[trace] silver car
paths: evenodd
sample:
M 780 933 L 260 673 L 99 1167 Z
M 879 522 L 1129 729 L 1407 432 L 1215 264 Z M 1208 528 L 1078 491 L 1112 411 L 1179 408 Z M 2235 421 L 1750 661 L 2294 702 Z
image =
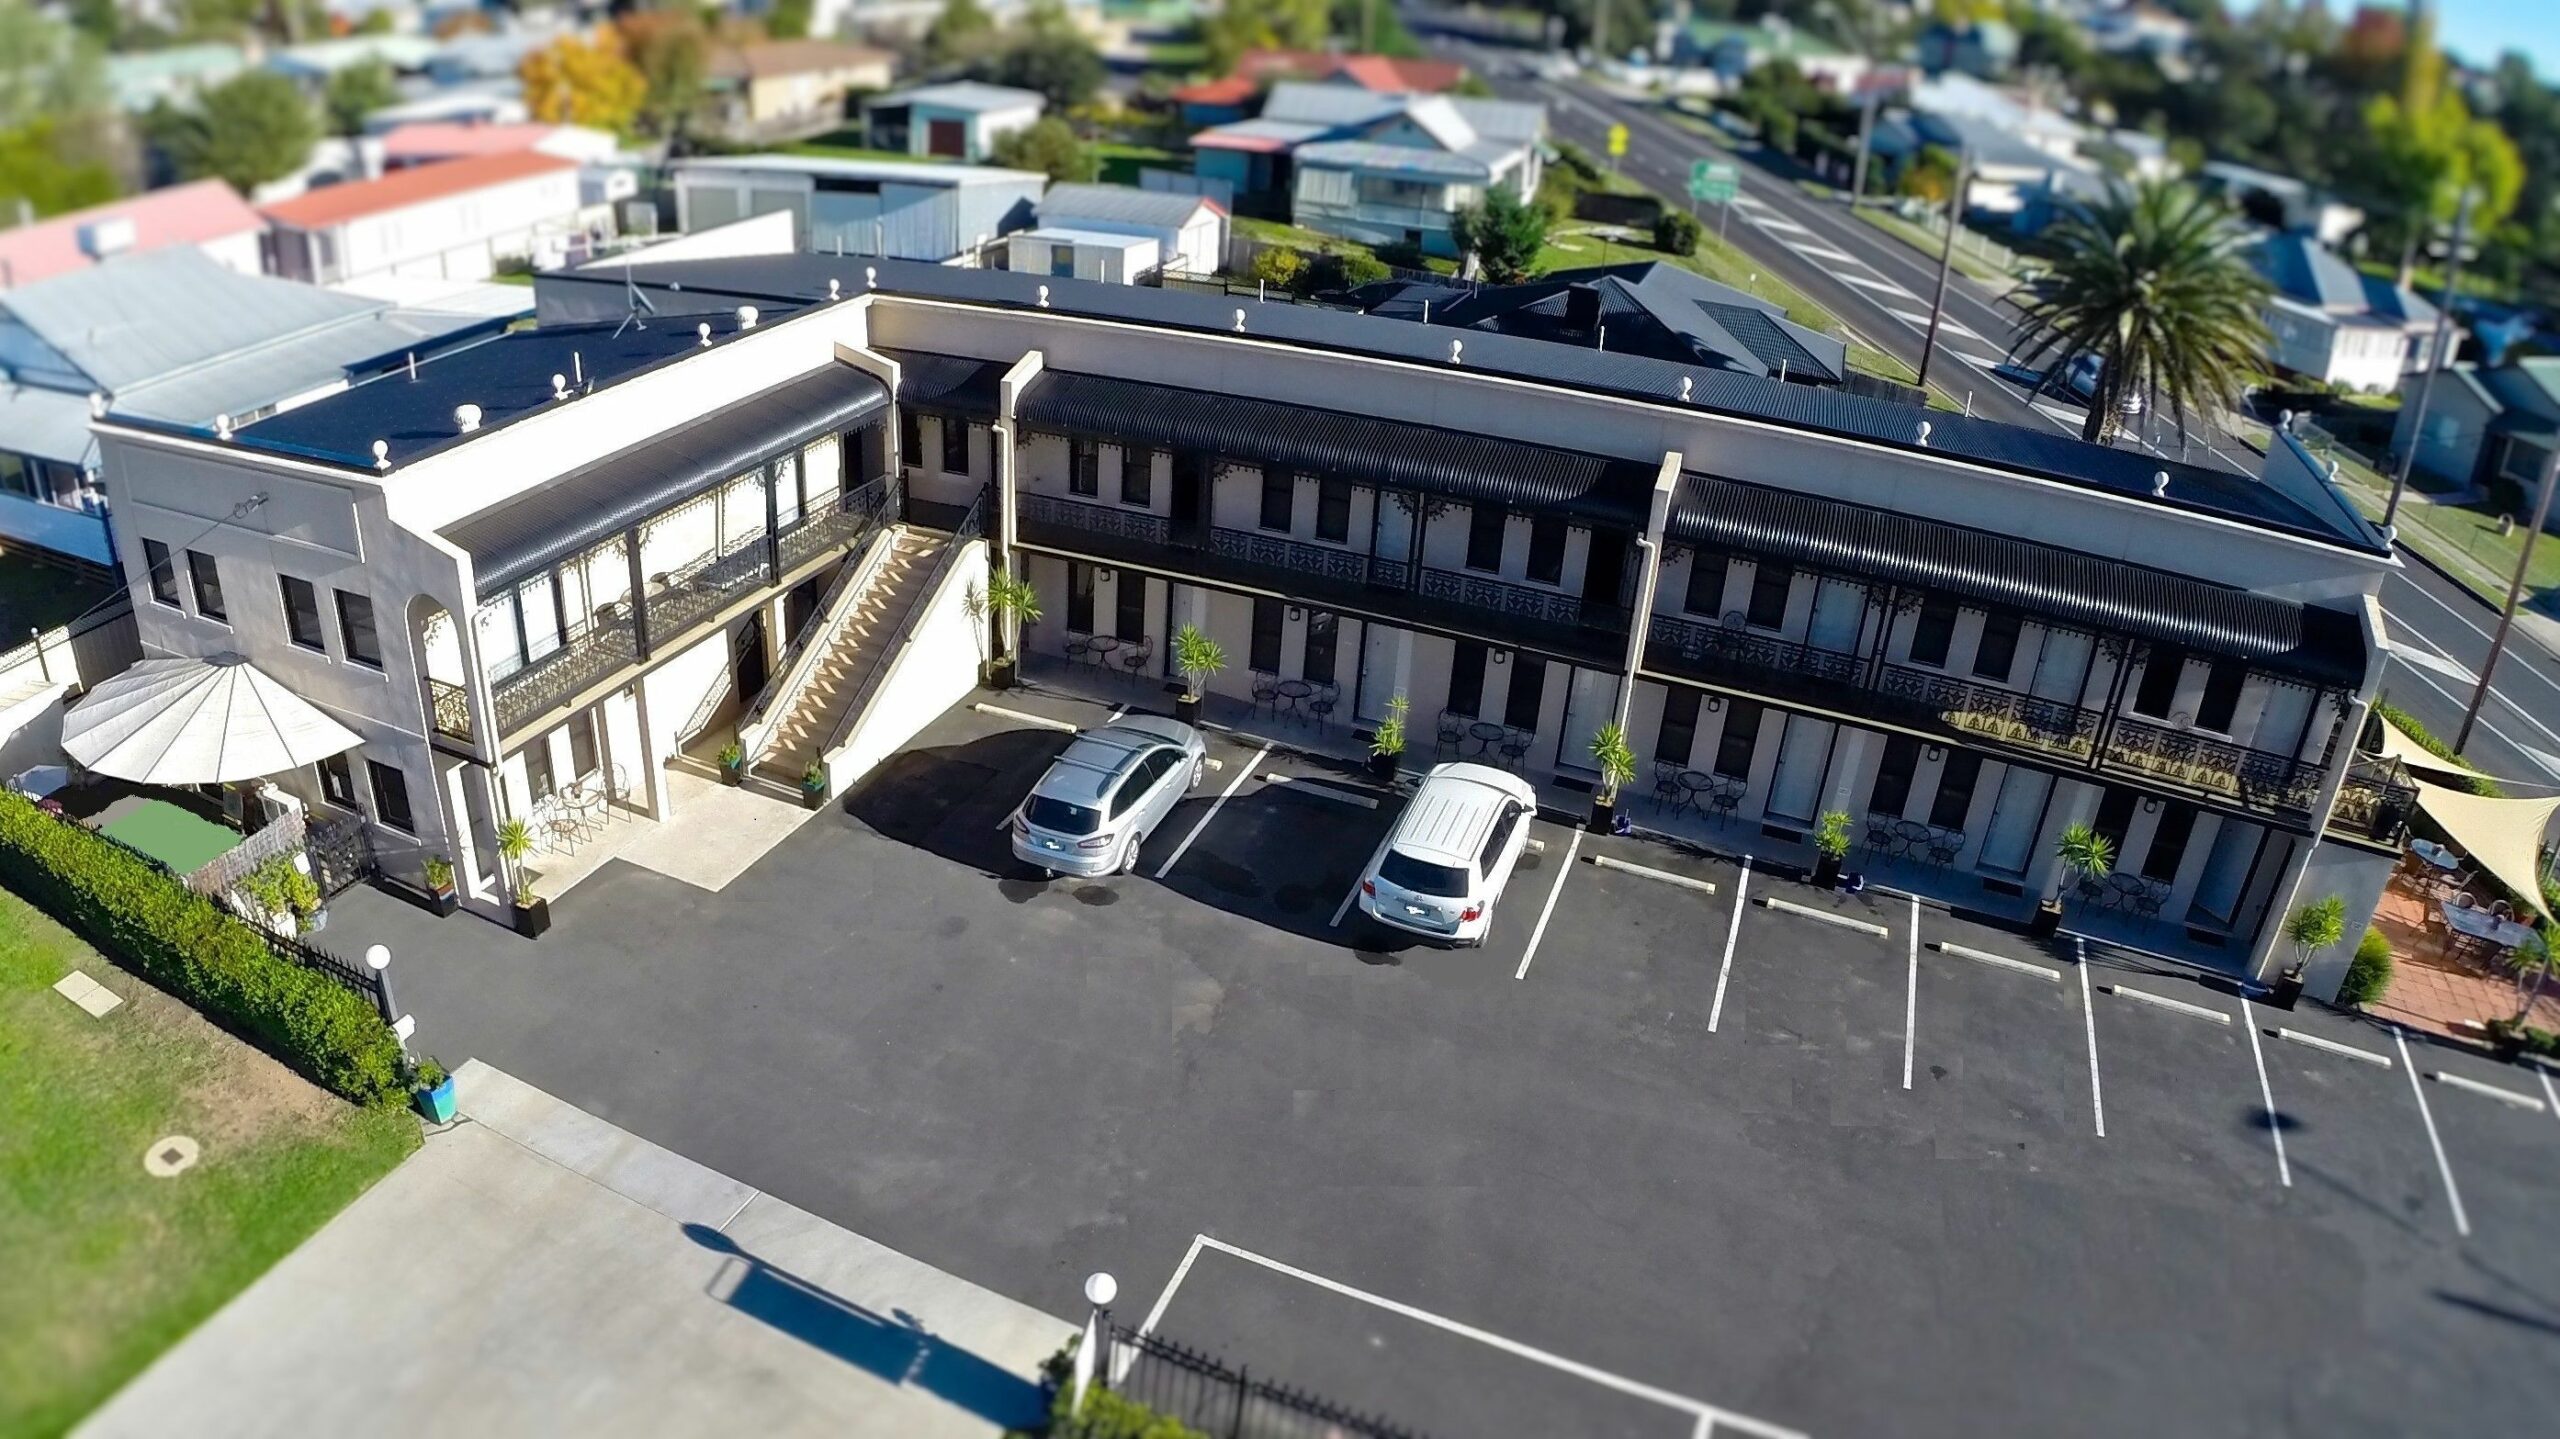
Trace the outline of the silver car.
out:
M 1056 759 L 1011 819 L 1012 849 L 1017 858 L 1052 875 L 1094 876 L 1135 871 L 1141 846 L 1202 776 L 1206 745 L 1193 727 L 1168 718 L 1137 714 L 1098 729 L 1080 733 Z

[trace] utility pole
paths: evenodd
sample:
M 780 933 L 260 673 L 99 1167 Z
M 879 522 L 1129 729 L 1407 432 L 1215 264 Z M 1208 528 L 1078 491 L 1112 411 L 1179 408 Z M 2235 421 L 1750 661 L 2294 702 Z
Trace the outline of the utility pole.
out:
M 1872 132 L 1877 119 L 1881 101 L 1881 92 L 1867 95 L 1861 110 L 1861 121 L 1851 187 L 1850 206 L 1854 211 L 1863 203 L 1865 178 L 1869 160 Z
M 2533 551 L 2550 511 L 2554 490 L 2560 488 L 2560 446 L 2555 446 L 2542 468 L 2540 490 L 2505 601 L 2500 620 L 2481 669 L 2480 676 L 2453 744 L 2457 756 L 2464 751 L 2486 697 L 2514 619 Z
M 1956 233 L 1959 226 L 1970 176 L 1971 158 L 1969 149 L 1961 153 L 1948 209 L 1948 230 L 1942 249 L 1931 310 L 1918 370 L 1917 383 L 1925 392 L 1939 332 L 1944 301 L 1948 284 Z
M 2382 523 L 2387 528 L 2393 524 L 2410 477 L 2416 452 L 2421 441 L 2431 393 L 2437 375 L 2446 362 L 2450 339 L 2453 304 L 2458 292 L 2464 248 L 2475 192 L 2467 186 L 2462 192 L 2452 234 L 2452 248 L 2446 273 L 2446 285 L 2439 304 L 2439 316 L 2433 331 L 2428 362 L 2410 417 L 2409 440 L 2400 459 Z
M 1606 38 L 1606 29 L 1610 0 L 1592 0 L 1593 12 L 1592 39 L 1592 50 L 1598 60 L 1605 62 L 1608 57 Z

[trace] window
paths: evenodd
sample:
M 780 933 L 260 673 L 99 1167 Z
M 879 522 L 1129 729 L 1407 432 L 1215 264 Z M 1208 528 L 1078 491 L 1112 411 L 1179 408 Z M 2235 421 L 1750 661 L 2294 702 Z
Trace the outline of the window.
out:
M 2130 707 L 2136 714 L 2164 719 L 2171 711 L 2183 673 L 2186 657 L 2184 649 L 2169 645 L 2155 645 L 2151 649 Z
M 1763 562 L 1756 565 L 1746 615 L 1747 624 L 1757 628 L 1776 630 L 1783 627 L 1794 576 L 1792 570 L 1784 565 Z
M 2247 670 L 2245 665 L 2235 660 L 2215 659 L 2210 664 L 2196 720 L 2198 728 L 2226 734 L 2231 731 Z
M 1973 663 L 1973 671 L 1977 676 L 2004 683 L 2010 678 L 2023 625 L 2017 615 L 1995 612 L 1987 615 Z
M 1075 247 L 1071 244 L 1051 244 L 1050 249 L 1049 272 L 1052 277 L 1074 278 L 1076 273 L 1076 258 Z
M 944 417 L 940 423 L 942 457 L 941 468 L 947 473 L 965 475 L 970 472 L 970 422 L 956 417 Z
M 901 409 L 899 417 L 899 439 L 902 466 L 921 468 L 924 461 L 924 446 L 922 441 L 920 416 L 912 409 Z
M 142 545 L 148 573 L 150 593 L 154 601 L 172 608 L 182 607 L 174 565 L 168 547 L 159 541 L 144 539 Z
M 566 727 L 568 734 L 573 774 L 581 778 L 595 773 L 601 765 L 593 711 L 586 711 L 573 718 Z
M 368 760 L 367 765 L 374 802 L 375 819 L 380 823 L 404 833 L 415 834 L 415 825 L 404 774 L 400 769 L 376 760 Z
M 1909 654 L 1912 663 L 1933 667 L 1943 667 L 1947 662 L 1958 607 L 1949 599 L 1931 598 L 1924 601 L 1915 622 Z
M 1533 582 L 1551 585 L 1560 585 L 1566 541 L 1566 527 L 1561 520 L 1541 516 L 1532 518 L 1525 576 Z
M 2104 792 L 2092 827 L 2108 841 L 2110 853 L 2118 859 L 2122 858 L 2126 836 L 2137 799 L 2133 791 L 2111 787 Z
M 1349 481 L 1332 478 L 1319 480 L 1316 538 L 1335 543 L 1347 543 L 1349 533 L 1352 487 Z
M 324 758 L 316 766 L 324 799 L 334 806 L 351 810 L 357 807 L 353 774 L 347 755 L 343 753 Z
M 1405 180 L 1387 176 L 1362 174 L 1356 177 L 1356 185 L 1359 202 L 1364 204 L 1437 211 L 1447 208 L 1444 199 L 1444 185 L 1438 182 Z
M 1468 543 L 1464 563 L 1466 568 L 1491 573 L 1500 572 L 1505 531 L 1507 527 L 1507 514 L 1500 506 L 1480 504 L 1472 508 Z
M 1511 672 L 1506 699 L 1504 722 L 1515 730 L 1532 731 L 1537 730 L 1545 688 L 1547 661 L 1515 652 L 1509 667 Z
M 1073 633 L 1090 634 L 1094 631 L 1095 571 L 1093 566 L 1078 561 L 1069 561 L 1067 628 Z
M 552 762 L 550 740 L 547 734 L 525 749 L 523 753 L 528 793 L 537 804 L 556 793 L 557 783 Z
M 1295 477 L 1290 471 L 1275 467 L 1266 467 L 1263 472 L 1258 525 L 1265 531 L 1287 533 L 1293 524 Z
M 1117 819 L 1150 792 L 1172 765 L 1175 757 L 1175 751 L 1160 749 L 1147 754 L 1134 766 L 1115 792 L 1109 806 L 1109 817 Z
M 1481 713 L 1483 684 L 1488 652 L 1482 644 L 1460 641 L 1455 644 L 1446 709 L 1458 714 L 1475 716 Z
M 2165 884 L 2174 883 L 2199 813 L 2192 805 L 2167 801 L 2161 813 L 2141 869 L 2143 877 Z
M 1970 751 L 1950 750 L 1940 774 L 1939 785 L 1930 810 L 1929 824 L 1943 829 L 1960 830 L 1964 827 L 1983 763 L 1981 755 Z
M 1888 737 L 1868 804 L 1868 812 L 1898 819 L 1905 815 L 1920 749 L 1918 741 L 1906 736 Z
M 1686 768 L 1690 763 L 1702 695 L 1696 690 L 1679 687 L 1667 690 L 1662 719 L 1658 729 L 1654 757 L 1658 761 Z
M 311 650 L 326 652 L 316 589 L 310 581 L 293 576 L 279 576 L 282 600 L 290 640 L 296 646 Z
M 1124 641 L 1141 641 L 1147 636 L 1147 580 L 1142 576 L 1125 570 L 1120 573 L 1115 589 L 1115 634 Z
M 198 613 L 203 617 L 218 621 L 228 621 L 216 562 L 212 556 L 189 549 L 187 557 Z
M 1098 446 L 1091 440 L 1073 439 L 1069 441 L 1070 455 L 1069 492 L 1076 496 L 1097 497 L 1099 493 L 1098 472 Z
M 1324 612 L 1309 612 L 1301 674 L 1302 678 L 1313 683 L 1332 684 L 1335 680 L 1339 620 L 1336 615 Z
M 1736 699 L 1728 702 L 1725 722 L 1720 735 L 1713 770 L 1719 776 L 1748 781 L 1757 737 L 1762 724 L 1763 708 L 1755 702 Z
M 30 463 L 24 456 L 0 451 L 0 491 L 31 499 L 38 498 Z
M 1250 645 L 1249 668 L 1266 674 L 1278 674 L 1281 662 L 1284 609 L 1281 600 L 1266 597 L 1254 599 Z
M 1134 446 L 1123 446 L 1121 452 L 1120 498 L 1123 504 L 1142 507 L 1151 505 L 1153 453 L 1150 449 Z
M 1693 550 L 1682 607 L 1691 614 L 1714 617 L 1721 615 L 1727 572 L 1727 558 L 1722 555 Z
M 383 665 L 375 623 L 371 598 L 341 590 L 336 592 L 343 650 L 346 658 L 355 663 L 379 670 Z
M 1489 829 L 1488 835 L 1477 865 L 1479 874 L 1490 876 L 1497 867 L 1504 852 L 1520 822 L 1524 811 L 1516 805 L 1506 804 Z

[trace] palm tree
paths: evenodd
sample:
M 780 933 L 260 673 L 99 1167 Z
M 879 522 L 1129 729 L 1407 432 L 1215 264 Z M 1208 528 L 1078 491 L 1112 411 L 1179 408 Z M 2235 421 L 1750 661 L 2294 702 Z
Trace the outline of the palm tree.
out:
M 2049 270 L 2023 287 L 2026 325 L 2011 349 L 2011 359 L 2026 365 L 2050 358 L 2054 372 L 2084 353 L 2102 362 L 2081 438 L 2102 443 L 2116 426 L 2126 398 L 2139 395 L 2155 413 L 2165 400 L 2183 435 L 2191 412 L 2230 408 L 2263 370 L 2269 337 L 2261 316 L 2270 288 L 2242 255 L 2252 240 L 2227 207 L 2181 184 L 2153 181 L 2120 186 L 2055 227 L 2060 253 Z

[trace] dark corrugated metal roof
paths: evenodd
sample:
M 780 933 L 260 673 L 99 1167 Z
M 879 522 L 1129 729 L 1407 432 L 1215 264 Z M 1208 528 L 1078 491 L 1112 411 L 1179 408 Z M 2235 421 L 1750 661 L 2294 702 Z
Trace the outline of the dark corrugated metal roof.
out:
M 1554 509 L 1570 517 L 1639 527 L 1652 469 L 1605 457 L 1297 405 L 1080 373 L 1045 370 L 1017 402 L 1017 422 L 1026 427 L 1127 440 L 1436 494 L 1460 501 Z
M 2319 679 L 2351 683 L 2362 675 L 2360 629 L 2307 621 L 2316 612 L 2296 603 L 2071 550 L 1816 496 L 1688 474 L 1677 491 L 1667 534 L 1674 542 L 1775 557 L 1810 568 L 1923 587 L 2038 616 L 2242 657 Z
M 1009 364 L 919 351 L 882 348 L 879 353 L 901 365 L 897 400 L 902 406 L 937 414 L 950 414 L 991 421 L 998 416 L 999 386 Z
M 876 378 L 846 365 L 830 363 L 671 431 L 578 468 L 519 497 L 443 528 L 441 536 L 471 554 L 479 598 L 488 598 L 674 504 L 708 491 L 753 468 L 765 459 L 886 410 L 887 388 Z

